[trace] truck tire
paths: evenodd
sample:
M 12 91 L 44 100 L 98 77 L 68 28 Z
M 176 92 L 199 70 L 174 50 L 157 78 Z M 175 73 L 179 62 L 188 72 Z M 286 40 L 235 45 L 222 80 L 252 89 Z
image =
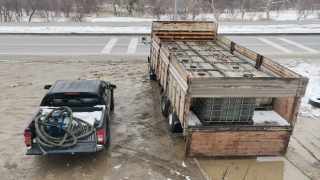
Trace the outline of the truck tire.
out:
M 149 68 L 148 72 L 149 71 L 150 80 L 156 80 L 156 75 L 151 67 L 152 66 L 148 66 Z
M 106 123 L 106 127 L 105 131 L 107 139 L 106 140 L 104 144 L 105 148 L 108 148 L 110 144 L 110 126 L 109 119 L 108 117 Z
M 175 133 L 176 126 L 179 122 L 179 120 L 177 116 L 173 113 L 173 107 L 171 104 L 168 110 L 168 127 L 170 132 Z
M 320 108 L 320 97 L 313 97 L 309 98 L 309 99 L 308 103 L 314 107 L 319 108 Z
M 165 91 L 163 91 L 161 95 L 161 106 L 160 104 L 162 115 L 165 117 L 169 116 L 168 115 L 168 109 L 170 104 L 167 98 Z
M 114 100 L 113 89 L 111 89 L 111 99 L 110 110 L 113 110 L 114 108 Z

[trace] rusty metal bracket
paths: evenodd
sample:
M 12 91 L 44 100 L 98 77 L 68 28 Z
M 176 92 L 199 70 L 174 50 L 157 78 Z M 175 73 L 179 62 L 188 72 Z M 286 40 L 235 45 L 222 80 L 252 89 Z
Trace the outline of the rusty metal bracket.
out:
M 230 53 L 232 53 L 233 55 L 235 48 L 235 44 L 232 40 L 231 42 L 230 47 Z
M 256 69 L 260 69 L 260 67 L 262 64 L 263 60 L 263 56 L 259 54 L 257 54 L 256 62 L 255 67 Z

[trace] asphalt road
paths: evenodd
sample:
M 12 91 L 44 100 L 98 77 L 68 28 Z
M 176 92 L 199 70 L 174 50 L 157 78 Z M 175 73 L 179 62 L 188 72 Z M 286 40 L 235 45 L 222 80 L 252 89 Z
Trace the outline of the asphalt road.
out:
M 133 58 L 144 59 L 148 56 L 150 49 L 149 45 L 144 45 L 141 41 L 141 37 L 137 36 L 56 36 L 0 36 L 0 59 L 5 59 L 8 57 L 24 58 L 32 56 L 43 56 L 48 57 L 53 56 L 57 57 L 70 56 L 76 56 L 77 58 L 85 56 L 93 57 L 94 56 L 102 56 L 105 58 L 126 58 L 124 59 Z M 257 37 L 253 36 L 225 36 L 229 39 L 249 49 L 268 57 L 320 57 L 320 36 L 261 36 Z
M 150 19 L 146 19 L 146 21 L 138 22 L 29 22 L 0 22 L 0 27 L 3 26 L 26 26 L 30 27 L 43 26 L 96 26 L 115 27 L 126 27 L 130 26 L 147 27 L 151 27 L 152 23 L 153 22 L 147 22 L 151 20 Z M 222 21 L 216 22 L 220 25 L 269 25 L 290 24 L 320 24 L 320 20 L 293 20 L 287 21 L 237 21 L 233 22 L 229 21 Z

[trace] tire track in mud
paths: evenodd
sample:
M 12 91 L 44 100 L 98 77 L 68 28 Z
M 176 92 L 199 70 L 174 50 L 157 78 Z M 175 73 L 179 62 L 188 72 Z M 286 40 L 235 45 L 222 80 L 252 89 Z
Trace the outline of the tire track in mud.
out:
M 320 161 L 312 151 L 302 143 L 293 135 L 293 137 L 306 151 L 320 163 Z M 315 147 L 318 149 L 316 146 Z
M 185 177 L 187 176 L 191 178 L 191 179 L 195 179 L 190 175 L 189 176 L 190 172 L 189 169 L 183 167 L 179 164 L 151 155 L 150 155 L 146 153 L 140 152 L 134 149 L 116 144 L 115 144 L 113 148 L 114 149 L 109 149 L 113 152 L 119 153 L 123 154 L 122 158 L 125 158 L 128 163 L 131 159 L 131 161 L 137 163 L 146 167 L 147 168 L 155 170 L 160 173 L 164 176 L 166 177 L 170 176 L 172 178 L 177 179 L 186 179 Z M 198 180 L 201 177 L 197 177 Z

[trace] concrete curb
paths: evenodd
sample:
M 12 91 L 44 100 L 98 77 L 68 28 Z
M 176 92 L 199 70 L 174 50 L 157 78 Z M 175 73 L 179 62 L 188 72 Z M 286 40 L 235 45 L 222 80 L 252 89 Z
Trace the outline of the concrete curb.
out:
M 66 36 L 147 36 L 152 35 L 149 33 L 0 33 L 0 36 L 8 36 L 6 35 L 15 36 L 13 35 L 20 36 Z M 320 35 L 320 33 L 219 33 L 219 35 L 228 36 L 228 35 L 237 36 L 294 36 L 303 36 Z

